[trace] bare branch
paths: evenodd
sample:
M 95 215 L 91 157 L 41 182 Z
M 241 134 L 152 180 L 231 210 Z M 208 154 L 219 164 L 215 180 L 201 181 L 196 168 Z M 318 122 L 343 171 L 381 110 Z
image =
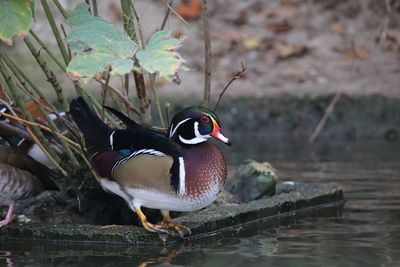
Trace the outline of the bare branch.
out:
M 160 30 L 163 30 L 165 27 L 170 14 L 171 8 L 169 7 L 173 5 L 173 0 L 167 0 L 166 3 L 167 6 L 165 15 L 164 16 L 162 23 L 160 27 Z
M 241 60 L 241 70 L 237 71 L 236 71 L 235 75 L 231 79 L 225 86 L 220 94 L 219 98 L 214 108 L 214 112 L 216 111 L 219 106 L 220 100 L 221 102 L 222 97 L 227 90 L 234 81 L 240 78 L 242 74 L 246 71 L 247 68 L 246 67 Z
M 203 5 L 202 6 L 203 27 L 204 39 L 205 58 L 204 77 L 204 87 L 203 104 L 201 104 L 205 107 L 209 106 L 210 97 L 211 93 L 211 80 L 212 64 L 211 45 L 209 25 L 209 21 L 207 7 L 207 0 L 202 0 Z
M 315 141 L 326 122 L 334 110 L 335 105 L 336 105 L 339 100 L 341 96 L 341 92 L 338 92 L 334 97 L 328 106 L 323 116 L 314 130 L 312 134 L 309 139 L 309 143 L 313 143 Z
M 168 9 L 169 9 L 183 22 L 188 26 L 192 25 L 188 22 L 173 9 L 171 5 L 172 5 L 172 1 L 170 6 L 169 2 L 167 2 L 167 5 Z

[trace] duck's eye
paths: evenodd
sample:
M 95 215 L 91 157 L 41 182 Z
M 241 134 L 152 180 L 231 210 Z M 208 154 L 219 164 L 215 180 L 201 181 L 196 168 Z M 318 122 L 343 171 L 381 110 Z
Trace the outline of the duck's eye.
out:
M 202 116 L 201 118 L 201 122 L 205 123 L 209 123 L 210 121 L 209 117 L 207 116 Z

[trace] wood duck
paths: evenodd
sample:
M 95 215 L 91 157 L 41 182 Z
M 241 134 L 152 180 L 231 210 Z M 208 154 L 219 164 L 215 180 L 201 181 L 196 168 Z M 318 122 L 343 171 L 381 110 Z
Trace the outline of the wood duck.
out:
M 57 186 L 52 180 L 56 175 L 55 173 L 42 164 L 38 162 L 15 147 L 0 145 L 0 205 L 7 205 L 9 206 L 6 218 L 0 222 L 0 227 L 7 225 L 12 221 L 12 217 L 16 201 L 37 195 L 38 194 L 45 190 L 58 190 Z
M 176 114 L 171 123 L 166 134 L 141 126 L 116 110 L 109 107 L 105 107 L 126 125 L 126 129 L 119 130 L 110 128 L 104 123 L 93 112 L 81 97 L 72 101 L 70 107 L 71 115 L 84 136 L 90 161 L 99 178 L 99 182 L 103 188 L 124 198 L 132 210 L 135 211 L 145 229 L 152 232 L 176 234 L 182 236 L 191 234 L 191 230 L 185 226 L 172 223 L 169 211 L 192 211 L 200 209 L 212 203 L 224 186 L 227 174 L 226 163 L 222 151 L 214 144 L 207 140 L 212 137 L 230 146 L 230 141 L 222 134 L 219 120 L 215 113 L 208 109 L 200 107 L 189 107 Z M 146 217 L 141 210 L 141 206 L 160 210 L 163 216 L 163 221 L 159 224 L 153 224 L 147 221 Z

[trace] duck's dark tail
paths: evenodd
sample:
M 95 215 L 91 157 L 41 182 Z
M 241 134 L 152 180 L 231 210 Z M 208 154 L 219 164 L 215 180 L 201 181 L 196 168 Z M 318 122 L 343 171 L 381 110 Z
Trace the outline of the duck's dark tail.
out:
M 73 119 L 84 136 L 89 157 L 95 153 L 105 150 L 110 150 L 110 143 L 109 138 L 113 130 L 107 126 L 94 112 L 88 105 L 82 97 L 80 97 L 71 101 L 70 107 L 70 111 Z

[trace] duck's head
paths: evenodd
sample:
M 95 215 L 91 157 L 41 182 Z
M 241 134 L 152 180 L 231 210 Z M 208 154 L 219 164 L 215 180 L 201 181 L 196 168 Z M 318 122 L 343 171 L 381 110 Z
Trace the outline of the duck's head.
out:
M 221 131 L 220 122 L 216 114 L 212 111 L 206 108 L 202 107 L 195 106 L 186 108 L 175 115 L 169 127 L 168 132 L 169 137 L 179 143 L 187 145 L 194 145 L 202 143 L 206 141 L 211 137 L 212 137 L 230 146 L 231 142 L 223 135 Z

